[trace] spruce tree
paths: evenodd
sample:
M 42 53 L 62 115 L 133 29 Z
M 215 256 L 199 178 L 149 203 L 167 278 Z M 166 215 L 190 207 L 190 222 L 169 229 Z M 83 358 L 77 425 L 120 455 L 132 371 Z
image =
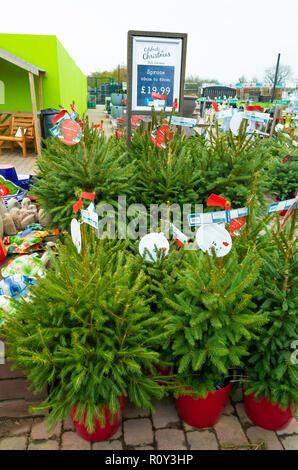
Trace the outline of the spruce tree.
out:
M 190 138 L 187 145 L 191 146 L 191 150 L 194 160 L 194 166 L 199 172 L 199 179 L 195 189 L 197 194 L 198 201 L 206 205 L 209 195 L 213 193 L 226 198 L 231 202 L 233 208 L 241 207 L 245 206 L 248 196 L 254 185 L 256 173 L 260 171 L 271 158 L 270 154 L 264 146 L 261 139 L 247 136 L 245 123 L 242 123 L 238 137 L 233 136 L 231 132 L 228 134 L 223 134 L 219 132 L 218 126 L 213 130 L 209 131 L 210 139 L 203 139 L 199 136 Z M 265 190 L 264 183 L 264 177 L 262 173 L 257 181 L 256 192 L 256 200 L 258 204 L 262 204 Z M 215 208 L 206 208 L 206 211 L 211 211 Z
M 215 390 L 223 375 L 228 376 L 229 368 L 243 366 L 243 358 L 248 355 L 248 344 L 255 335 L 256 328 L 266 322 L 266 316 L 258 310 L 254 298 L 259 289 L 258 283 L 261 260 L 255 252 L 251 251 L 241 260 L 234 246 L 231 252 L 225 257 L 217 258 L 201 251 L 188 251 L 185 255 L 185 259 L 179 271 L 179 281 L 172 285 L 167 284 L 163 289 L 164 299 L 171 313 L 171 320 L 166 327 L 170 336 L 167 345 L 177 366 L 177 380 L 185 390 L 197 397 L 205 397 L 208 392 Z
M 151 313 L 163 326 L 171 323 L 171 314 L 165 306 L 163 289 L 168 285 L 171 286 L 175 285 L 178 279 L 178 275 L 185 253 L 184 249 L 179 249 L 176 243 L 173 239 L 170 243 L 170 249 L 166 257 L 163 250 L 158 250 L 156 262 L 146 261 L 138 252 L 139 241 L 131 243 L 130 246 L 135 256 L 135 268 L 137 272 L 142 271 L 146 274 L 147 284 L 146 296 L 148 299 Z M 173 358 L 171 353 L 169 353 L 165 339 L 165 335 L 161 335 L 159 345 L 156 345 L 156 349 L 160 354 L 160 360 L 159 364 L 166 367 L 173 364 Z
M 25 370 L 37 391 L 49 386 L 49 395 L 40 406 L 33 407 L 35 412 L 49 410 L 48 423 L 53 427 L 58 420 L 66 417 L 75 405 L 80 420 L 86 411 L 88 428 L 91 433 L 94 426 L 94 417 L 98 417 L 104 425 L 104 410 L 102 405 L 106 405 L 113 415 L 119 410 L 118 398 L 123 394 L 139 407 L 152 408 L 151 397 L 161 398 L 163 390 L 154 378 L 147 375 L 153 364 L 159 362 L 159 355 L 156 350 L 165 332 L 161 319 L 150 312 L 147 279 L 143 271 L 135 269 L 135 257 L 126 251 L 127 241 L 99 240 L 83 225 L 82 251 L 80 255 L 67 235 L 64 245 L 59 244 L 58 257 L 52 259 L 52 267 L 45 278 L 38 279 L 29 300 L 15 301 L 16 312 L 13 316 L 6 315 L 1 330 L 9 347 L 9 354 L 16 366 Z
M 47 148 L 43 150 L 42 154 L 37 160 L 38 172 L 30 191 L 31 195 L 37 198 L 39 204 L 44 210 L 46 215 L 52 216 L 52 226 L 68 230 L 73 213 L 73 205 L 78 199 L 79 191 L 95 192 L 96 203 L 104 202 L 113 203 L 121 195 L 129 195 L 132 187 L 133 167 L 127 156 L 125 144 L 119 139 L 110 138 L 108 141 L 105 136 L 100 136 L 95 132 L 91 131 L 85 122 L 84 137 L 81 142 L 73 146 L 67 146 L 57 139 L 48 139 Z
M 295 233 L 295 219 L 297 219 L 297 210 L 286 227 L 279 233 L 273 229 L 271 239 L 271 250 L 260 250 L 263 261 L 260 279 L 261 294 L 255 297 L 261 309 L 270 321 L 264 328 L 260 328 L 258 332 L 258 339 L 251 342 L 250 355 L 246 362 L 246 371 L 248 378 L 244 385 L 247 394 L 254 393 L 256 400 L 265 397 L 274 404 L 278 403 L 282 409 L 289 407 L 295 412 L 298 402 L 298 366 L 293 349 L 298 336 L 297 305 L 297 247 Z
M 143 134 L 142 127 L 135 132 L 129 152 L 134 161 L 136 169 L 135 194 L 136 202 L 144 204 L 147 208 L 152 204 L 160 204 L 168 201 L 181 205 L 185 203 L 194 203 L 199 202 L 196 190 L 198 183 L 198 173 L 193 164 L 192 151 L 190 146 L 186 145 L 187 139 L 183 134 L 180 135 L 172 130 L 172 135 L 169 141 L 164 148 L 158 148 L 151 140 L 151 125 L 148 130 Z

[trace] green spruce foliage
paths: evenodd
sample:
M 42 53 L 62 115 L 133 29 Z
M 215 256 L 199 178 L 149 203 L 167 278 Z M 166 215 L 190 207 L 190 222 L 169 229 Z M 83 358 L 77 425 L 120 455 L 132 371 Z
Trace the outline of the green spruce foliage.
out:
M 135 243 L 131 243 L 131 248 L 135 254 L 135 267 L 137 272 L 142 271 L 146 274 L 147 284 L 146 297 L 148 298 L 151 314 L 158 319 L 161 325 L 166 325 L 171 323 L 172 313 L 165 307 L 163 289 L 166 286 L 174 286 L 178 280 L 178 276 L 185 253 L 184 249 L 179 249 L 175 241 L 170 241 L 170 250 L 166 256 L 163 250 L 158 250 L 157 260 L 148 261 L 139 255 L 138 250 L 139 240 Z M 173 365 L 173 359 L 172 354 L 168 352 L 166 341 L 164 335 L 156 349 L 160 352 L 160 360 L 159 364 L 166 366 Z
M 67 236 L 64 245 L 60 244 L 57 259 L 52 259 L 53 269 L 32 288 L 30 301 L 22 300 L 16 302 L 16 314 L 8 316 L 2 328 L 8 344 L 10 357 L 18 368 L 25 369 L 37 392 L 49 385 L 49 394 L 42 404 L 34 408 L 35 412 L 49 410 L 48 423 L 53 426 L 60 419 L 67 416 L 73 407 L 77 407 L 78 419 L 82 419 L 86 411 L 88 429 L 92 433 L 95 416 L 104 424 L 104 405 L 108 406 L 111 413 L 115 414 L 119 408 L 118 398 L 123 394 L 139 407 L 151 407 L 151 397 L 161 398 L 164 389 L 147 373 L 159 359 L 156 347 L 165 333 L 161 319 L 150 312 L 147 279 L 143 271 L 135 269 L 135 257 L 127 252 L 125 241 L 97 240 L 83 225 L 82 251 L 79 255 L 71 240 Z
M 129 152 L 130 156 L 134 159 L 136 170 L 135 191 L 134 195 L 135 201 L 143 204 L 148 207 L 152 204 L 160 204 L 169 201 L 181 205 L 185 203 L 195 203 L 199 201 L 196 191 L 199 176 L 197 170 L 193 164 L 192 151 L 191 146 L 187 145 L 187 140 L 184 136 L 172 131 L 172 136 L 164 149 L 154 145 L 151 140 L 151 126 L 144 133 L 142 126 L 135 132 Z
M 169 344 L 173 358 L 177 366 L 177 379 L 185 388 L 189 392 L 196 397 L 205 397 L 207 393 L 214 390 L 223 374 L 227 376 L 231 367 L 242 367 L 244 357 L 248 355 L 248 343 L 255 335 L 254 330 L 266 321 L 265 315 L 260 313 L 254 301 L 254 297 L 258 291 L 258 283 L 261 260 L 254 252 L 250 252 L 242 260 L 237 254 L 237 250 L 233 247 L 232 251 L 225 257 L 217 258 L 201 251 L 189 251 L 179 272 L 179 281 L 173 286 L 167 285 L 163 292 L 167 304 L 171 312 L 171 321 L 166 325 L 170 335 Z
M 199 173 L 200 177 L 196 187 L 197 201 L 206 206 L 207 200 L 212 192 L 227 199 L 232 202 L 232 208 L 242 207 L 246 204 L 248 195 L 251 191 L 254 185 L 255 177 L 256 173 L 262 169 L 269 160 L 270 156 L 266 148 L 263 147 L 261 140 L 253 137 L 254 136 L 247 137 L 245 122 L 240 128 L 238 137 L 234 137 L 231 132 L 228 134 L 219 133 L 218 127 L 209 132 L 209 137 L 205 139 L 198 137 L 188 139 L 188 145 L 190 146 L 194 161 L 194 167 Z M 257 182 L 256 191 L 256 199 L 258 203 L 262 203 L 265 189 L 264 184 L 264 179 L 261 175 Z M 213 207 L 208 210 L 214 210 Z
M 37 198 L 40 205 L 44 210 L 46 214 L 52 217 L 52 226 L 68 230 L 73 213 L 73 205 L 79 198 L 79 191 L 95 192 L 96 203 L 102 202 L 113 203 L 121 195 L 128 195 L 131 191 L 131 180 L 133 172 L 132 164 L 128 160 L 126 151 L 121 140 L 112 138 L 108 140 L 103 136 L 99 137 L 96 132 L 92 132 L 85 126 L 85 137 L 81 142 L 73 146 L 67 146 L 57 139 L 47 139 L 47 148 L 43 150 L 42 154 L 37 160 L 38 173 L 31 188 L 31 195 Z
M 163 150 L 158 148 L 151 142 L 151 127 L 144 133 L 141 126 L 135 134 L 129 152 L 135 161 L 136 171 L 136 186 L 138 201 L 148 206 L 153 203 L 157 204 L 168 202 L 181 204 L 188 203 L 206 204 L 211 192 L 224 197 L 232 202 L 232 207 L 244 207 L 249 193 L 252 189 L 256 173 L 262 169 L 270 159 L 270 155 L 261 139 L 246 136 L 246 127 L 242 125 L 239 136 L 235 137 L 230 133 L 226 135 L 219 132 L 218 128 L 208 131 L 208 139 L 198 135 L 187 137 L 183 134 L 179 134 L 172 128 L 173 136 Z M 265 189 L 263 172 L 259 177 L 256 189 L 257 202 L 262 203 Z
M 259 330 L 259 336 L 257 340 L 253 340 L 250 349 L 250 356 L 247 361 L 246 370 L 248 378 L 245 384 L 247 394 L 254 393 L 257 399 L 265 397 L 274 404 L 278 403 L 283 409 L 290 406 L 294 412 L 298 402 L 298 366 L 295 354 L 295 342 L 298 338 L 297 303 L 298 298 L 297 277 L 297 245 L 295 235 L 295 214 L 289 223 L 279 234 L 274 231 L 271 240 L 271 251 L 265 250 L 262 253 L 263 262 L 260 279 L 261 295 L 256 298 L 263 312 L 269 319 L 269 323 Z

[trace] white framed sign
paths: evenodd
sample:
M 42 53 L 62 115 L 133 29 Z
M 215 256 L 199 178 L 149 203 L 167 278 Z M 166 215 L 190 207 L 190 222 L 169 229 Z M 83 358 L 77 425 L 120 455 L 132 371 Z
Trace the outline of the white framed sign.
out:
M 132 111 L 135 112 L 147 111 L 151 109 L 152 103 L 152 93 L 156 93 L 160 95 L 166 95 L 166 104 L 165 111 L 171 112 L 175 99 L 178 99 L 178 108 L 179 110 L 182 58 L 182 38 L 134 36 L 132 42 Z

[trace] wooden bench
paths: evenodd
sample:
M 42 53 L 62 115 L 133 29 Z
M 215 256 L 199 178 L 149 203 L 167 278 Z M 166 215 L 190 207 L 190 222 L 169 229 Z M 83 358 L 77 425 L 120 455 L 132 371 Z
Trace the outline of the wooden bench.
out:
M 35 153 L 37 153 L 37 147 L 34 129 L 33 120 L 33 116 L 27 113 L 20 113 L 16 114 L 12 114 L 11 119 L 9 123 L 0 124 L 0 155 L 2 154 L 2 147 L 5 142 L 10 143 L 10 148 L 13 152 L 14 148 L 14 143 L 16 143 L 22 148 L 23 156 L 25 158 L 27 154 L 26 149 L 26 144 L 29 140 L 34 143 Z M 6 133 L 1 132 L 3 130 L 9 131 Z

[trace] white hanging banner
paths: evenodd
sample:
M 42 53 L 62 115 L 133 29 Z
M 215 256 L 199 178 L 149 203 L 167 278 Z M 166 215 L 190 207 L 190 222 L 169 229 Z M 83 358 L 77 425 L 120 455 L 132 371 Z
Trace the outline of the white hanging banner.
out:
M 245 207 L 237 209 L 222 211 L 206 213 L 192 214 L 188 215 L 188 220 L 189 226 L 195 226 L 203 224 L 220 223 L 230 223 L 231 220 L 236 218 L 248 216 L 249 214 L 249 208 Z
M 267 213 L 272 213 L 290 209 L 293 204 L 295 204 L 295 209 L 298 209 L 298 197 L 295 198 L 278 202 L 274 203 L 270 205 L 268 210 Z
M 172 125 L 176 125 L 188 127 L 195 127 L 197 123 L 197 120 L 193 118 L 182 117 L 178 116 L 172 116 L 171 119 L 171 123 Z M 168 123 L 170 119 L 171 118 L 167 117 L 165 119 Z

